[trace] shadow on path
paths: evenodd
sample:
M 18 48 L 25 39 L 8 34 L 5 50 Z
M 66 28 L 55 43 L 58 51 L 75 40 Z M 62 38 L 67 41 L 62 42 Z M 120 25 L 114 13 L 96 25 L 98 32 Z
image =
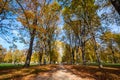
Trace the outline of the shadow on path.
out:
M 59 65 L 57 68 L 52 68 L 54 69 L 49 72 L 50 73 L 46 73 L 43 75 L 39 75 L 35 78 L 33 79 L 36 80 L 94 80 L 94 78 L 89 79 L 91 78 L 87 79 L 89 78 L 83 78 L 74 74 L 66 69 L 65 69 L 63 65 Z
M 12 69 L 4 70 L 6 69 L 0 70 L 0 80 L 120 80 L 120 79 L 119 75 L 120 76 L 119 72 L 120 72 L 119 70 L 115 68 L 116 69 L 100 69 L 96 67 L 90 66 L 92 67 L 77 65 L 79 66 L 75 65 L 64 65 L 60 64 L 62 65 L 49 65 L 35 66 L 27 68 L 20 68 Z

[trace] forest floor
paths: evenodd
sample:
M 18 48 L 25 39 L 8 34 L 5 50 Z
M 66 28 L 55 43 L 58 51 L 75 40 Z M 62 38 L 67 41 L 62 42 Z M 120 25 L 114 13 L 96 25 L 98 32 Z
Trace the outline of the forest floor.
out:
M 74 65 L 44 65 L 40 66 L 34 66 L 27 68 L 21 68 L 23 67 L 16 68 L 0 69 L 0 80 L 120 80 L 120 68 L 115 68 L 105 67 L 101 69 L 97 68 L 99 67 L 94 66 L 90 66 Z

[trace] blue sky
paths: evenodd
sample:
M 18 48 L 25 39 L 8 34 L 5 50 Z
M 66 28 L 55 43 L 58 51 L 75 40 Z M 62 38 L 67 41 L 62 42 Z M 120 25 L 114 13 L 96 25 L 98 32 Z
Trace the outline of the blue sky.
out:
M 13 45 L 9 43 L 5 40 L 0 37 L 0 43 L 5 49 L 6 47 L 8 51 L 9 50 L 9 46 Z M 27 49 L 28 47 L 29 46 L 23 43 L 21 43 L 18 41 L 14 43 L 16 44 L 18 49 L 22 50 L 23 49 Z M 111 24 L 109 27 L 111 28 L 112 32 L 116 32 L 116 33 L 120 32 L 120 26 L 118 26 L 115 24 Z M 17 36 L 19 37 L 18 34 L 19 36 L 19 32 L 15 30 L 13 30 L 12 33 Z M 59 39 L 63 37 L 61 36 L 64 35 L 63 31 L 62 31 L 59 36 Z M 59 24 L 59 26 L 62 30 L 63 25 L 63 22 Z M 29 41 L 29 38 L 28 40 L 26 36 L 25 40 L 28 41 Z
M 1 38 L 0 39 L 0 45 L 1 45 L 8 50 L 9 50 L 9 47 L 13 45 L 9 43 L 8 42 Z M 15 44 L 17 45 L 18 49 L 22 50 L 23 49 L 25 48 L 25 44 L 17 42 Z
M 13 45 L 13 43 L 18 46 L 16 47 L 21 50 L 27 48 L 28 45 L 24 44 L 25 43 L 20 43 L 20 40 L 18 40 L 15 42 L 9 43 L 4 39 L 1 37 L 0 38 L 0 45 L 1 45 L 8 50 L 9 50 L 9 47 Z M 14 35 L 18 38 L 21 37 L 17 35 L 20 34 L 16 31 L 14 30 L 12 31 Z M 7 40 L 9 41 L 12 36 L 13 35 L 7 37 L 9 37 Z M 26 39 L 25 37 L 24 39 Z
M 12 40 L 10 38 L 12 38 L 12 36 L 14 35 L 14 36 L 18 38 L 20 37 L 24 38 L 24 40 L 28 43 L 29 43 L 29 36 L 27 35 L 29 35 L 27 31 L 23 30 L 19 31 L 20 30 L 10 30 L 12 34 L 14 34 L 12 35 L 8 36 L 5 37 L 8 37 L 8 40 L 10 39 L 10 40 L 11 42 Z M 30 45 L 22 43 L 20 43 L 20 40 L 17 40 L 17 42 L 12 42 L 18 47 L 16 48 L 21 50 L 24 49 L 28 49 L 28 46 Z M 8 48 L 14 44 L 10 43 L 9 43 L 1 37 L 0 38 L 0 45 L 1 45 L 8 50 L 10 49 Z M 58 27 L 61 29 L 62 29 L 64 21 L 63 23 L 63 20 L 61 16 L 61 19 L 60 19 Z M 17 24 L 18 29 L 23 28 L 22 24 L 20 22 L 16 22 L 13 24 Z M 64 31 L 61 31 L 59 36 L 58 37 L 59 40 L 62 38 L 63 32 Z M 2 21 L 5 23 L 7 23 L 5 22 L 9 23 L 9 21 L 4 21 L 6 22 Z M 14 26 L 13 25 L 13 27 L 14 27 Z
M 3 27 L 3 29 L 2 31 L 1 29 L 0 36 L 0 45 L 1 45 L 8 50 L 9 50 L 9 47 L 14 45 L 13 44 L 13 43 L 18 46 L 16 47 L 21 50 L 22 49 L 24 49 L 28 46 L 26 44 L 22 43 L 20 43 L 20 40 L 16 40 L 16 41 L 17 42 L 13 42 L 13 37 L 15 37 L 15 39 L 17 39 L 21 37 L 22 37 L 26 40 L 27 37 L 23 36 L 22 33 L 28 35 L 26 33 L 28 32 L 24 30 L 21 29 L 24 28 L 21 23 L 17 21 L 15 16 L 11 17 L 8 16 L 7 18 L 10 17 L 8 18 L 13 18 L 13 21 L 9 20 L 10 19 L 6 20 L 6 19 L 1 21 L 1 24 L 5 24 L 1 27 Z M 7 31 L 4 30 L 5 28 Z M 10 28 L 11 29 L 7 29 L 8 28 Z M 3 31 L 4 33 L 1 32 Z M 8 27 L 6 28 L 6 26 Z
M 114 24 L 111 24 L 107 27 L 111 28 L 111 31 L 116 33 L 120 33 L 120 26 L 117 26 L 116 23 L 112 23 Z M 9 43 L 5 40 L 1 38 L 3 37 L 0 37 L 0 43 L 5 49 L 6 47 L 8 51 L 9 47 L 10 45 L 11 47 L 12 43 Z M 25 43 L 21 43 L 18 41 L 13 43 L 16 44 L 18 49 L 20 49 L 20 50 L 28 48 L 28 45 L 24 44 Z M 98 14 L 101 18 L 102 13 L 107 12 L 108 13 L 112 12 L 110 10 L 110 8 L 105 8 L 107 9 L 104 9 L 98 12 Z M 23 37 L 21 36 L 23 35 L 19 34 L 19 30 L 12 30 L 11 33 L 12 31 L 13 35 L 19 38 L 19 37 Z M 59 23 L 59 28 L 60 26 L 61 30 L 64 24 L 64 22 L 62 18 L 61 19 Z M 16 21 L 14 22 L 13 23 L 13 24 L 17 24 L 17 27 L 20 27 L 18 28 L 22 27 L 21 23 Z M 59 36 L 59 39 L 63 37 L 61 36 L 64 35 L 64 34 L 62 30 Z M 23 36 L 26 41 L 29 41 L 29 38 L 24 36 Z M 5 21 L 3 22 L 8 24 L 9 22 L 4 20 Z M 23 33 L 27 33 L 27 31 L 23 31 Z M 12 35 L 10 36 L 5 36 L 8 37 L 12 37 Z M 104 25 L 105 24 L 101 25 L 104 26 Z M 15 18 L 16 18 L 16 17 L 15 16 Z M 14 27 L 14 26 L 13 25 L 13 27 Z M 22 32 L 21 31 L 21 33 L 22 33 Z
M 109 28 L 110 28 L 111 31 L 115 33 L 120 33 L 120 21 L 117 21 L 117 17 L 118 18 L 120 19 L 120 16 L 112 5 L 104 7 L 101 6 L 101 8 L 97 10 L 97 13 L 100 18 L 104 17 L 103 16 L 103 13 L 106 19 L 102 20 L 103 23 L 102 26 L 107 26 Z M 117 24 L 118 22 L 118 26 Z M 113 14 L 113 12 L 114 12 L 114 13 Z M 108 25 L 106 25 L 106 24 L 107 24 Z

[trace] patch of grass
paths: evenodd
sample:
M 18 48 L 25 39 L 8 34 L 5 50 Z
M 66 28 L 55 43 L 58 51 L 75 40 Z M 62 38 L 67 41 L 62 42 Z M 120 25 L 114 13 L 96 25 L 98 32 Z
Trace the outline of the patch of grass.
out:
M 103 66 L 108 67 L 113 67 L 120 68 L 120 63 L 103 63 Z
M 102 63 L 103 67 L 111 67 L 116 68 L 120 68 L 120 63 Z M 98 66 L 98 63 L 87 63 L 88 66 Z
M 8 69 L 21 67 L 24 65 L 20 64 L 15 64 L 7 63 L 3 63 L 1 64 L 0 65 L 0 69 Z
M 22 68 L 24 64 L 18 64 L 6 63 L 0 63 L 0 70 L 3 69 L 13 69 L 18 68 Z M 30 64 L 30 66 L 37 66 L 37 64 Z

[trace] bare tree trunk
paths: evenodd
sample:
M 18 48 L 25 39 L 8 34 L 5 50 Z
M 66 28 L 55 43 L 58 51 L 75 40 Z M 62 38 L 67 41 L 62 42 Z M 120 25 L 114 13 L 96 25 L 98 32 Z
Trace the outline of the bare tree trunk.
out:
M 72 48 L 71 52 L 72 56 L 72 64 L 76 63 L 75 62 L 74 57 L 74 52 Z
M 85 52 L 85 42 L 82 42 L 82 61 L 83 65 L 86 65 Z
M 48 51 L 49 63 L 50 64 L 52 64 L 52 58 L 51 51 L 52 53 L 51 44 L 50 38 L 48 41 L 49 50 Z
M 44 43 L 43 52 L 42 50 L 43 54 L 42 58 L 43 56 L 43 64 L 46 65 L 46 50 L 47 52 L 46 47 L 45 41 Z
M 70 64 L 73 64 L 73 59 L 72 48 L 69 46 L 70 58 Z
M 81 35 L 82 36 L 81 41 L 81 46 L 82 50 L 81 48 L 82 54 L 82 61 L 83 65 L 86 65 L 85 52 L 85 44 L 86 40 L 85 42 L 86 37 L 86 33 L 85 24 L 84 24 Z
M 25 67 L 29 67 L 30 65 L 31 58 L 33 45 L 35 34 L 35 30 L 36 32 L 35 28 L 30 36 L 31 38 L 30 39 L 30 43 L 27 56 L 26 59 L 24 67 L 25 65 Z
M 116 63 L 117 62 L 115 58 L 115 53 L 113 49 L 113 45 L 111 44 L 113 44 L 113 40 L 111 38 L 110 43 L 110 47 L 112 54 L 113 58 L 113 62 Z
M 41 51 L 42 53 L 39 52 L 39 65 L 43 64 L 42 63 L 42 62 L 43 50 Z
M 99 68 L 103 68 L 102 67 L 100 56 L 98 52 L 97 51 L 97 46 L 94 34 L 92 34 L 93 41 L 94 47 L 94 51 L 96 55 Z
M 115 54 L 112 48 L 111 51 L 112 49 L 113 61 L 115 64 L 117 62 L 115 58 Z

